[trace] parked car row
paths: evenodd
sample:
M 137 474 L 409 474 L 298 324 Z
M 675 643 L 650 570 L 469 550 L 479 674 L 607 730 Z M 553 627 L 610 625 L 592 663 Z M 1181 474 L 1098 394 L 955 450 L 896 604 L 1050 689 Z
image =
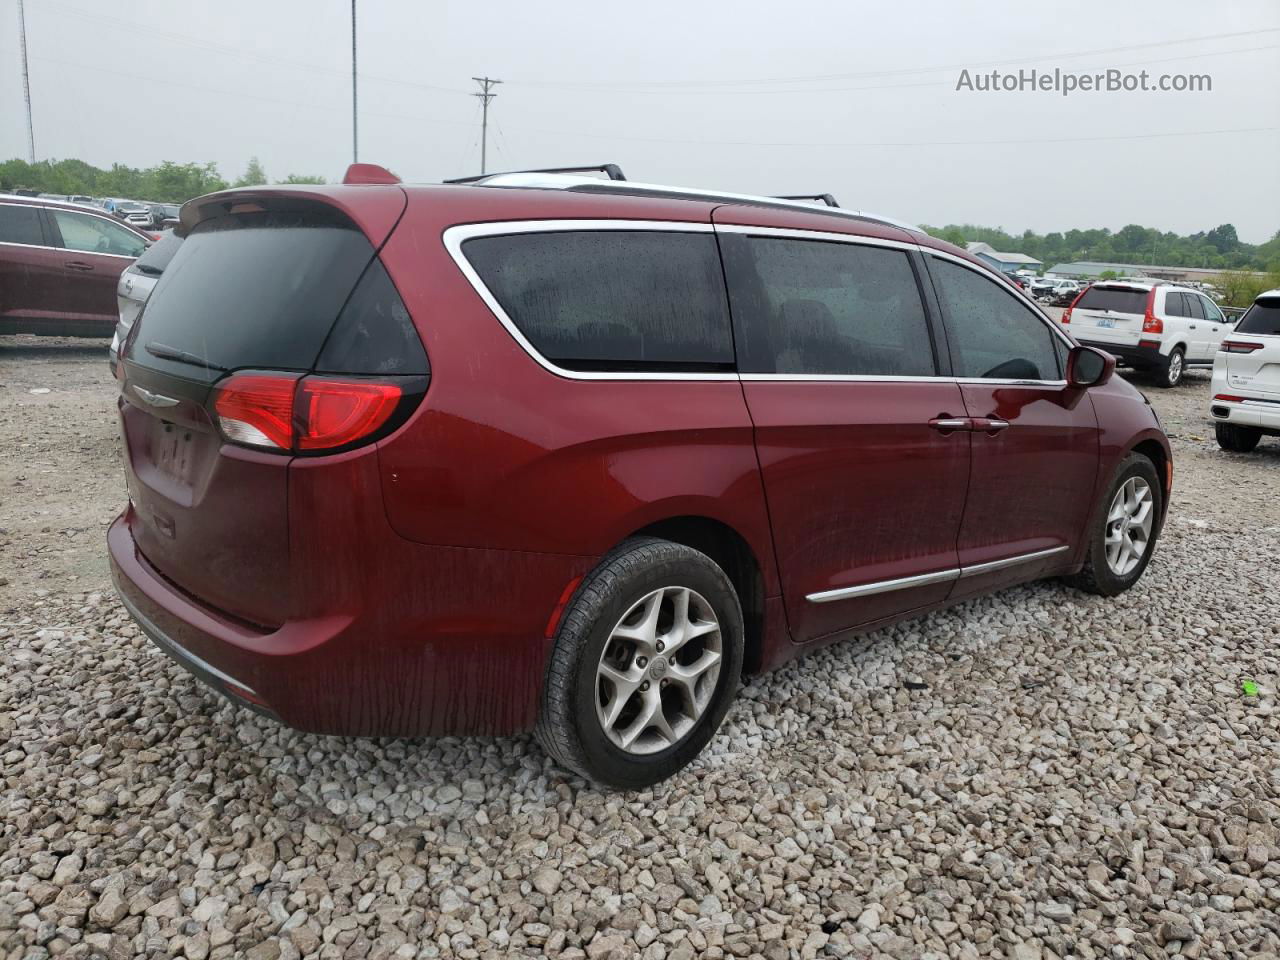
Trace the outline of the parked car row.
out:
M 95 198 L 85 195 L 67 195 L 44 193 L 36 195 L 28 191 L 16 195 L 33 196 L 37 199 L 97 207 L 126 222 L 145 230 L 158 230 L 176 225 L 180 204 L 163 203 L 113 198 Z

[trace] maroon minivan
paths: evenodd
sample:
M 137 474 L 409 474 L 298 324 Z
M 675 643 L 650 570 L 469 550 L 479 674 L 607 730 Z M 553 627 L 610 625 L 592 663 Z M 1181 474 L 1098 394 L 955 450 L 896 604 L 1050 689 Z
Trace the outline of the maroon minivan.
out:
M 228 190 L 186 203 L 179 230 L 186 237 L 123 346 L 120 405 L 130 501 L 107 535 L 115 579 L 125 605 L 156 644 L 224 695 L 302 730 L 349 735 L 507 734 L 532 729 L 555 760 L 601 783 L 630 788 L 665 779 L 699 754 L 728 711 L 743 672 L 761 671 L 840 638 L 1019 582 L 1057 575 L 1103 596 L 1132 587 L 1151 560 L 1173 479 L 1169 445 L 1151 408 L 1102 352 L 1077 346 L 1024 295 L 964 251 L 883 217 L 793 202 L 531 171 L 454 185 L 404 186 L 378 167 L 355 166 L 342 186 Z
M 96 208 L 38 198 L 0 195 L 0 334 L 11 333 L 110 337 L 117 321 L 116 287 L 120 275 L 147 247 L 152 237 Z

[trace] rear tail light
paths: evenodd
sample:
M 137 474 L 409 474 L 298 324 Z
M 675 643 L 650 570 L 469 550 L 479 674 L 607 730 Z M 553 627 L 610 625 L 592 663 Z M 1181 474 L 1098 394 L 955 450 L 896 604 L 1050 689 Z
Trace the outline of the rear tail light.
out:
M 219 426 L 225 438 L 236 443 L 269 449 L 290 450 L 293 445 L 293 407 L 297 376 L 281 374 L 234 374 L 216 388 L 214 407 Z
M 1238 341 L 1223 341 L 1220 348 L 1227 353 L 1248 354 L 1265 347 L 1263 343 Z
M 298 449 L 320 450 L 347 446 L 377 431 L 390 418 L 402 396 L 401 388 L 394 383 L 337 380 L 309 377 L 300 381 L 297 393 Z
M 1069 324 L 1071 315 L 1074 308 L 1090 287 L 1085 287 L 1073 300 L 1071 304 L 1067 307 L 1063 314 L 1060 322 L 1063 324 Z
M 1154 314 L 1154 307 L 1156 291 L 1153 287 L 1148 296 L 1146 308 L 1144 316 L 1142 332 L 1147 333 L 1163 334 L 1163 323 L 1161 319 Z
M 260 373 L 236 373 L 223 380 L 215 389 L 213 407 L 222 436 L 230 442 L 261 449 L 292 453 L 335 452 L 379 438 L 398 413 L 409 412 L 404 400 L 416 400 L 425 388 L 426 377 L 414 377 L 377 380 Z
M 1221 394 L 1217 394 L 1214 398 L 1215 401 L 1236 402 L 1244 402 L 1245 398 L 1235 395 Z

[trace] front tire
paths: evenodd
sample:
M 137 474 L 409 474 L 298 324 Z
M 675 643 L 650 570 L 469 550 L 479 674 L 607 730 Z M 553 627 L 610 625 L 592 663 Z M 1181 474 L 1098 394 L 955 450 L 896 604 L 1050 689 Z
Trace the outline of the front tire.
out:
M 1155 466 L 1147 457 L 1134 453 L 1122 462 L 1091 520 L 1091 538 L 1084 566 L 1080 572 L 1066 579 L 1068 583 L 1087 592 L 1103 596 L 1114 596 L 1132 587 L 1142 576 L 1155 550 L 1163 514 L 1163 489 Z
M 1170 354 L 1167 361 L 1156 377 L 1156 385 L 1165 388 L 1172 388 L 1178 386 L 1182 381 L 1185 371 L 1185 352 L 1181 346 L 1174 348 Z
M 1262 435 L 1261 430 L 1228 423 L 1215 423 L 1215 435 L 1220 448 L 1226 451 L 1238 453 L 1248 453 L 1254 450 L 1260 441 Z
M 647 787 L 672 776 L 698 755 L 718 729 L 738 689 L 743 655 L 743 624 L 740 601 L 726 573 L 705 554 L 678 543 L 646 537 L 629 539 L 604 558 L 579 587 L 563 617 L 550 658 L 535 735 L 548 754 L 560 764 L 603 786 L 628 789 Z

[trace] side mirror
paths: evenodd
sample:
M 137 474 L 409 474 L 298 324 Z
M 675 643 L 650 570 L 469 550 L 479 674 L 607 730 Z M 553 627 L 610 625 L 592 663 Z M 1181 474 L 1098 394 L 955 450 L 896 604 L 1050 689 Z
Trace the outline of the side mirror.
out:
M 1113 375 L 1116 364 L 1115 357 L 1102 351 L 1086 346 L 1076 346 L 1068 354 L 1066 376 L 1068 384 L 1073 387 L 1084 388 L 1105 384 Z

